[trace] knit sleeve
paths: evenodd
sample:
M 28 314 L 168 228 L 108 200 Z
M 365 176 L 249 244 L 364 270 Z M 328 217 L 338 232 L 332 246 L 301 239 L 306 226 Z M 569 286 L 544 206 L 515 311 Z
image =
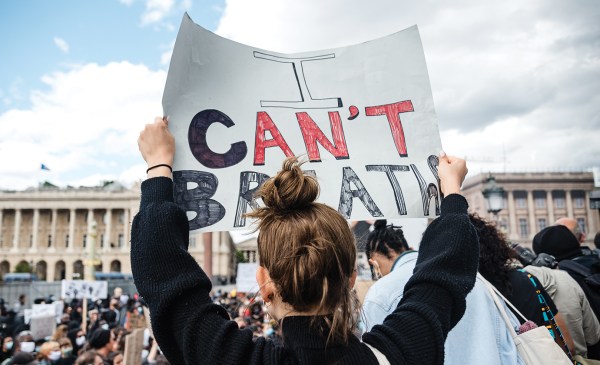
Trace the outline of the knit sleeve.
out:
M 382 325 L 374 326 L 372 330 L 363 336 L 363 341 L 379 349 L 392 363 L 405 364 L 444 364 L 444 342 L 449 331 L 453 328 L 463 315 L 466 307 L 466 296 L 474 286 L 477 271 L 479 250 L 477 234 L 468 217 L 466 199 L 460 195 L 452 194 L 443 199 L 441 207 L 441 215 L 428 226 L 420 243 L 417 263 L 413 275 L 405 286 L 403 297 L 395 311 L 386 318 Z
M 209 294 L 212 287 L 210 280 L 188 252 L 189 228 L 186 213 L 173 202 L 173 184 L 171 179 L 164 177 L 156 177 L 142 182 L 142 198 L 139 212 L 135 217 L 132 225 L 131 260 L 133 275 L 136 287 L 149 306 L 153 331 L 161 349 L 172 364 L 195 364 L 241 363 L 250 358 L 261 359 L 270 355 L 264 348 L 268 345 L 264 340 L 253 342 L 251 330 L 239 330 L 237 324 L 229 319 L 228 313 L 220 306 L 212 303 Z

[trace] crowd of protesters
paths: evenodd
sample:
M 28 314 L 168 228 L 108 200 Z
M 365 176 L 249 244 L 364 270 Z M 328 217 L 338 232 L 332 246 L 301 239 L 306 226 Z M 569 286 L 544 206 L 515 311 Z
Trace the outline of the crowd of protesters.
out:
M 106 300 L 88 301 L 86 313 L 82 300 L 65 301 L 63 312 L 53 334 L 42 338 L 35 338 L 30 328 L 30 324 L 25 323 L 24 310 L 27 306 L 25 295 L 21 295 L 12 307 L 0 300 L 2 307 L 2 329 L 0 336 L 2 347 L 0 351 L 0 365 L 122 365 L 124 361 L 126 342 L 128 336 L 138 329 L 143 332 L 143 348 L 136 348 L 134 356 L 139 356 L 142 364 L 156 364 L 161 365 L 170 364 L 160 352 L 158 345 L 147 328 L 143 304 L 136 295 L 130 296 L 117 287 L 113 296 Z M 53 298 L 36 298 L 33 304 L 49 304 L 53 302 Z

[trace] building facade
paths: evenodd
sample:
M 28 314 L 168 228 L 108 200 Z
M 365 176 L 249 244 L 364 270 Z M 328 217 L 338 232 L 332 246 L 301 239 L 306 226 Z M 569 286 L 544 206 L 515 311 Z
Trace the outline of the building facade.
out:
M 0 274 L 14 272 L 17 265 L 26 263 L 40 280 L 53 281 L 84 278 L 86 273 L 85 266 L 94 266 L 95 271 L 131 273 L 129 253 L 130 249 L 131 221 L 139 209 L 140 197 L 140 184 L 128 189 L 117 183 L 109 183 L 97 187 L 59 188 L 49 184 L 21 191 L 0 191 Z M 235 248 L 227 232 L 203 233 L 190 234 L 190 252 L 204 268 L 203 262 L 210 261 L 206 271 L 218 278 L 230 278 L 233 274 L 235 259 Z
M 593 246 L 593 237 L 600 228 L 600 218 L 597 210 L 590 207 L 590 195 L 594 188 L 594 178 L 592 172 L 548 172 L 546 173 L 491 173 L 498 185 L 504 189 L 504 200 L 503 209 L 495 216 L 487 212 L 488 208 L 483 193 L 489 174 L 480 174 L 466 180 L 463 186 L 463 192 L 469 203 L 470 211 L 491 220 L 496 220 L 498 225 L 505 233 L 510 241 L 529 247 L 535 234 L 547 226 L 553 225 L 556 220 L 562 217 L 570 217 L 577 220 L 581 228 L 587 235 L 586 244 Z

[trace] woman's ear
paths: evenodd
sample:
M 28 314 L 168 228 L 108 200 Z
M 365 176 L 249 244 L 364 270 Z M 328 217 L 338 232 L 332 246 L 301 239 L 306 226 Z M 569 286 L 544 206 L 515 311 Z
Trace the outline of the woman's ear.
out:
M 357 278 L 358 270 L 358 269 L 355 265 L 355 267 L 349 281 L 350 286 L 349 284 L 350 289 L 354 288 L 356 279 Z
M 268 271 L 267 269 L 259 265 L 256 271 L 256 279 L 259 286 L 259 289 L 262 297 L 265 302 L 272 300 L 274 291 L 274 287 Z

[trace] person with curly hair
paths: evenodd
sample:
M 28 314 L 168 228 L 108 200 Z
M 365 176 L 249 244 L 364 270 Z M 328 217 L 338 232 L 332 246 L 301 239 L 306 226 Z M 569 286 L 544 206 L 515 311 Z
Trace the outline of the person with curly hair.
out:
M 570 358 L 574 345 L 563 320 L 550 296 L 535 276 L 523 270 L 516 262 L 517 254 L 510 246 L 503 234 L 497 229 L 493 223 L 487 221 L 475 214 L 469 214 L 470 220 L 478 233 L 480 245 L 479 262 L 479 273 L 497 289 L 527 319 L 534 322 L 538 326 L 543 326 L 547 328 L 555 341 Z
M 194 258 L 187 252 L 189 241 L 189 222 L 185 211 L 174 202 L 172 172 L 175 143 L 164 118 L 156 118 L 153 124 L 146 125 L 138 140 L 140 150 L 148 165 L 147 178 L 142 184 L 140 208 L 132 224 L 131 251 L 132 270 L 137 289 L 149 306 L 153 333 L 169 361 L 176 365 L 225 364 L 378 364 L 383 361 L 399 364 L 444 364 L 444 344 L 447 334 L 461 318 L 465 310 L 465 298 L 475 283 L 478 247 L 477 237 L 467 215 L 468 203 L 459 190 L 467 171 L 464 159 L 441 155 L 438 169 L 441 191 L 446 195 L 441 204 L 441 215 L 428 226 L 421 242 L 415 272 L 406 285 L 404 297 L 395 310 L 384 322 L 359 338 L 355 337 L 357 298 L 352 289 L 356 276 L 356 241 L 347 221 L 336 209 L 316 201 L 320 188 L 316 178 L 304 172 L 299 161 L 292 157 L 285 160 L 281 170 L 257 190 L 263 204 L 247 216 L 256 219 L 259 234 L 257 240 L 259 260 L 256 276 L 261 297 L 267 302 L 269 314 L 281 322 L 282 345 L 263 337 L 254 339 L 250 329 L 240 330 L 224 308 L 210 300 L 211 282 Z
M 448 336 L 445 343 L 445 364 L 479 365 L 484 363 L 488 365 L 520 364 L 521 360 L 514 341 L 483 280 L 478 277 L 473 289 L 467 296 L 465 314 Z M 379 220 L 375 222 L 373 231 L 368 235 L 365 250 L 373 271 L 382 275 L 368 290 L 363 303 L 363 323 L 366 331 L 384 322 L 385 318 L 393 312 L 404 295 L 404 287 L 412 275 L 417 261 L 418 253 L 409 246 L 400 227 L 388 225 L 386 220 Z M 518 326 L 520 322 L 504 307 L 513 326 Z M 471 345 L 464 346 L 465 342 Z

